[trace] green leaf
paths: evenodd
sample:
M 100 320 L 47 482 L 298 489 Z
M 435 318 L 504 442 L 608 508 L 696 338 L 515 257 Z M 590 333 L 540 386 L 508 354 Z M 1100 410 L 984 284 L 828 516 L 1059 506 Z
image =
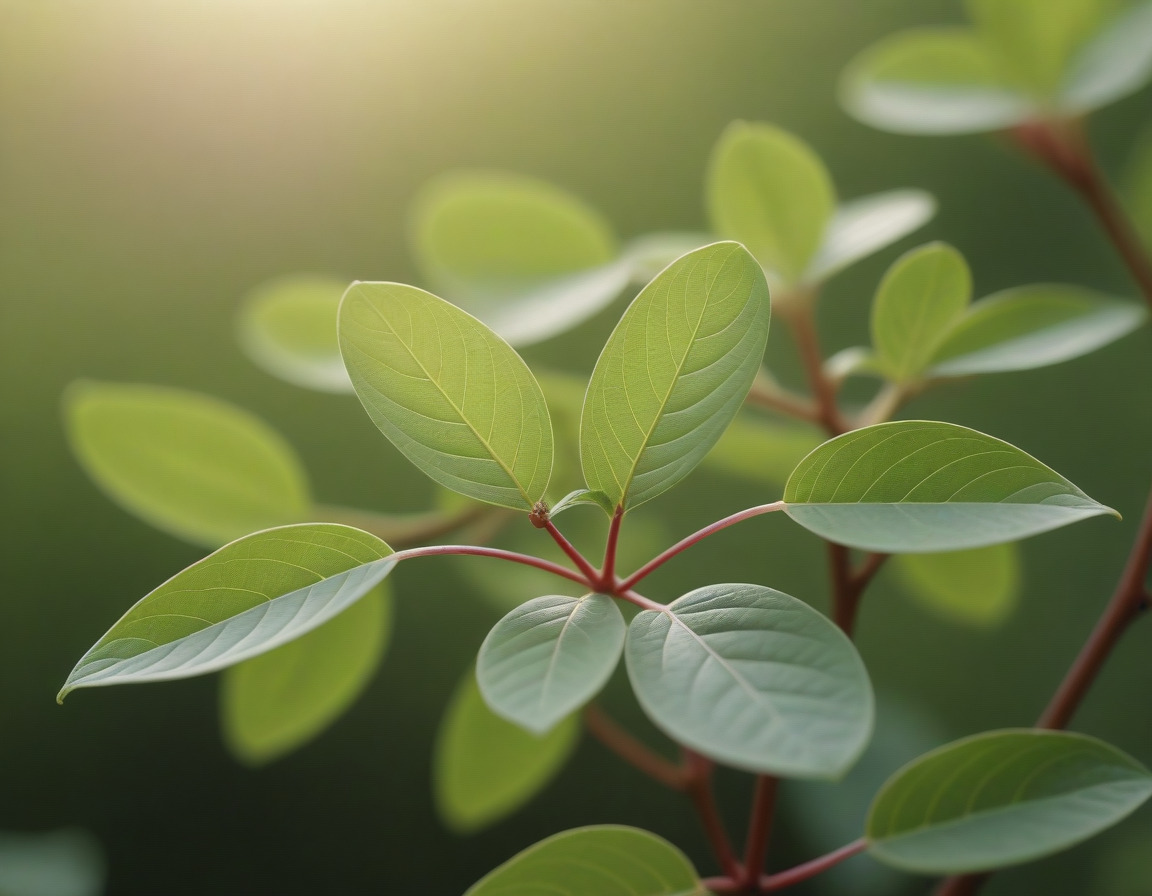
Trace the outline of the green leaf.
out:
M 740 414 L 731 424 L 704 462 L 706 468 L 737 477 L 782 487 L 797 464 L 809 453 L 821 444 L 822 438 L 815 429 L 797 425 L 768 422 Z
M 465 896 L 539 896 L 546 893 L 550 896 L 708 896 L 688 858 L 674 846 L 658 836 L 636 828 L 608 825 L 573 829 L 554 835 L 524 850 L 490 873 L 468 890 Z
M 883 862 L 918 873 L 947 874 L 986 870 L 1036 859 L 1073 846 L 1120 821 L 1152 796 L 1152 775 L 1135 760 L 1101 741 L 1078 734 L 1025 729 L 990 732 L 951 743 L 914 761 L 891 778 L 875 799 L 866 825 L 870 851 Z
M 336 328 L 338 305 L 348 284 L 346 280 L 304 274 L 279 278 L 261 285 L 246 298 L 237 320 L 238 337 L 242 348 L 252 361 L 267 372 L 294 385 L 326 392 L 341 393 L 351 392 L 352 387 L 340 355 Z
M 303 524 L 267 530 L 236 540 L 182 571 L 141 599 L 84 655 L 66 681 L 58 700 L 77 688 L 185 678 L 219 670 L 271 650 L 317 628 L 350 607 L 386 577 L 395 565 L 391 549 L 382 541 L 358 529 L 334 524 Z
M 1142 88 L 1152 77 L 1152 3 L 1142 2 L 1116 17 L 1083 46 L 1072 61 L 1066 73 L 1062 88 L 1061 105 L 1069 114 L 1080 114 L 1116 101 Z
M 904 554 L 893 558 L 893 565 L 910 594 L 932 612 L 953 622 L 976 626 L 995 626 L 1006 620 L 1016 607 L 1020 598 L 1021 578 L 1019 551 L 1015 544 L 1000 544 L 962 551 L 927 554 Z
M 666 491 L 688 474 L 716 442 L 741 406 L 763 357 L 771 313 L 767 286 L 758 264 L 736 243 L 717 243 L 685 255 L 653 280 L 632 303 L 610 337 L 594 369 L 585 400 L 580 433 L 581 462 L 588 488 L 605 493 L 614 504 L 632 508 Z
M 225 670 L 221 693 L 221 719 L 225 741 L 234 756 L 249 765 L 262 765 L 294 751 L 324 731 L 352 705 L 370 681 L 385 651 L 391 627 L 391 597 L 385 581 L 368 592 L 364 597 L 340 615 L 296 640 Z
M 631 266 L 631 277 L 633 283 L 645 285 L 665 268 L 681 256 L 716 241 L 711 234 L 692 232 L 669 231 L 649 233 L 636 238 L 628 243 L 623 252 L 623 256 Z
M 706 586 L 684 595 L 663 610 L 640 612 L 630 625 L 626 649 L 627 666 L 636 696 L 649 717 L 670 737 L 718 761 L 751 772 L 799 778 L 836 778 L 847 772 L 866 746 L 873 724 L 873 696 L 867 673 L 851 641 L 827 618 L 799 600 L 766 587 L 745 583 Z
M 534 598 L 506 615 L 490 632 L 479 650 L 476 673 L 481 693 L 491 709 L 500 716 L 538 735 L 544 734 L 596 695 L 613 673 L 623 647 L 626 625 L 613 599 L 603 594 L 590 594 L 580 598 L 552 595 Z
M 1147 313 L 1143 306 L 1106 297 L 1089 290 L 1066 285 L 1044 284 L 1004 290 L 975 303 L 954 326 L 932 354 L 928 375 L 939 377 L 1032 369 L 1069 360 L 1091 352 L 1130 333 L 1146 321 Z
M 469 833 L 485 828 L 519 809 L 548 784 L 568 760 L 578 741 L 580 729 L 576 716 L 570 717 L 542 737 L 535 736 L 495 715 L 483 701 L 474 676 L 470 669 L 452 698 L 437 735 L 434 756 L 434 793 L 439 814 L 447 826 L 460 833 Z
M 871 325 L 873 344 L 882 367 L 893 381 L 903 383 L 917 380 L 939 346 L 966 309 L 971 295 L 971 275 L 962 255 L 952 247 L 941 243 L 932 243 L 909 252 L 896 261 L 882 279 L 872 306 Z
M 553 436 L 547 407 L 538 383 L 516 352 L 475 318 L 439 298 L 414 287 L 392 283 L 357 283 L 350 287 L 341 304 L 339 322 L 341 350 L 357 394 L 373 422 L 406 457 L 438 483 L 474 499 L 517 509 L 530 509 L 547 488 L 553 460 Z
M 106 875 L 105 860 L 100 845 L 89 832 L 77 829 L 63 829 L 44 833 L 31 834 L 0 832 L 0 892 L 7 896 L 99 896 L 103 893 Z
M 598 506 L 610 516 L 614 514 L 614 508 L 610 500 L 604 493 L 583 489 L 571 491 L 550 508 L 550 516 L 554 517 L 565 510 L 577 505 L 591 505 Z
M 249 413 L 217 399 L 195 393 L 154 386 L 83 382 L 72 383 L 63 398 L 70 447 L 88 474 L 109 497 L 130 512 L 166 532 L 199 545 L 215 547 L 254 530 L 300 521 L 309 515 L 311 503 L 306 475 L 294 451 L 275 431 Z
M 713 228 L 721 237 L 742 242 L 766 270 L 789 286 L 799 280 L 820 248 L 836 203 L 833 184 L 820 158 L 803 142 L 787 132 L 770 125 L 737 121 L 728 126 L 714 148 L 707 177 L 707 204 Z
M 786 512 L 801 525 L 828 540 L 869 551 L 892 553 L 928 553 L 971 548 L 1017 540 L 1091 517 L 1116 512 L 1095 501 L 1063 477 L 1011 444 L 962 426 L 932 421 L 897 421 L 859 429 L 824 443 L 801 462 L 785 485 Z

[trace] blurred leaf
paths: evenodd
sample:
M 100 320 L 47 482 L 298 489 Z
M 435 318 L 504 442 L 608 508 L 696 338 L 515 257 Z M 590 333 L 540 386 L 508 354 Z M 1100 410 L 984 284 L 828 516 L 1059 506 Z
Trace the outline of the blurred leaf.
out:
M 898 421 L 862 428 L 826 442 L 802 461 L 787 483 L 784 494 L 788 514 L 801 525 L 828 540 L 869 551 L 892 553 L 928 553 L 971 548 L 1016 540 L 1094 516 L 1116 512 L 1093 500 L 1069 481 L 1013 445 L 965 427 L 933 421 Z
M 337 314 L 340 300 L 348 285 L 348 281 L 314 275 L 302 274 L 279 278 L 261 285 L 246 298 L 238 317 L 238 335 L 241 346 L 252 361 L 267 372 L 294 385 L 326 392 L 345 393 L 353 390 L 340 355 L 337 334 Z
M 949 744 L 912 762 L 891 778 L 875 799 L 866 825 L 871 854 L 893 866 L 925 874 L 949 874 L 985 870 L 1036 859 L 1073 846 L 1122 820 L 1152 795 L 1152 776 L 1137 761 L 1101 741 L 1078 734 L 1036 730 L 1010 730 L 985 733 Z
M 736 243 L 716 243 L 683 256 L 649 284 L 633 302 L 613 332 L 596 365 L 587 392 L 581 424 L 580 446 L 582 466 L 588 488 L 605 493 L 614 504 L 633 508 L 671 488 L 689 473 L 716 443 L 741 406 L 763 358 L 770 318 L 770 300 L 762 271 L 749 254 Z
M 1021 577 L 1019 552 L 1016 545 L 1008 543 L 954 552 L 923 554 L 904 554 L 893 558 L 893 565 L 909 594 L 931 611 L 951 621 L 974 626 L 995 626 L 1006 620 L 1016 608 L 1020 597 Z
M 783 424 L 763 421 L 742 413 L 735 418 L 703 463 L 706 468 L 758 482 L 782 487 L 797 464 L 809 453 L 821 444 L 822 438 L 815 429 L 793 424 Z
M 626 245 L 623 254 L 631 266 L 632 282 L 645 285 L 665 268 L 681 256 L 716 241 L 712 235 L 700 232 L 667 231 L 650 233 L 636 238 Z
M 725 584 L 697 588 L 660 611 L 641 611 L 630 625 L 626 648 L 628 672 L 638 701 L 656 725 L 676 741 L 722 763 L 750 772 L 800 778 L 835 778 L 847 772 L 866 746 L 873 725 L 873 698 L 867 672 L 851 641 L 825 616 L 795 598 L 761 585 Z
M 65 829 L 48 833 L 29 834 L 0 832 L 0 892 L 6 896 L 97 896 L 104 892 L 105 862 L 100 846 L 92 835 L 83 830 Z
M 580 731 L 578 719 L 573 715 L 540 738 L 493 714 L 482 698 L 473 673 L 469 670 L 449 704 L 437 735 L 434 759 L 434 789 L 437 807 L 443 821 L 452 831 L 470 833 L 487 827 L 519 809 L 545 787 L 566 763 L 577 743 Z
M 492 629 L 479 650 L 476 673 L 481 693 L 491 709 L 502 717 L 540 736 L 594 697 L 606 683 L 616 667 L 624 644 L 625 622 L 612 598 L 602 594 L 589 594 L 580 598 L 552 595 L 536 598 L 511 611 Z
M 266 652 L 314 630 L 347 609 L 385 578 L 396 564 L 386 543 L 360 530 L 333 524 L 301 524 L 258 532 L 231 543 L 177 574 L 136 603 L 83 657 L 68 677 L 58 701 L 77 688 L 185 678 L 219 670 Z
M 736 121 L 727 127 L 713 150 L 707 178 L 707 204 L 713 228 L 721 237 L 742 242 L 766 270 L 779 278 L 785 286 L 800 280 L 822 244 L 826 227 L 833 216 L 836 198 L 832 182 L 820 158 L 798 138 L 772 125 Z
M 534 896 L 545 893 L 555 896 L 708 896 L 688 858 L 674 846 L 656 835 L 634 828 L 619 826 L 597 826 L 574 829 L 557 834 L 524 850 L 490 873 L 468 890 L 465 896 Z
M 584 479 L 580 466 L 580 421 L 587 385 L 587 379 L 554 371 L 542 371 L 537 373 L 537 378 L 549 409 L 554 434 L 555 456 L 549 491 L 554 496 L 561 496 L 584 486 Z
M 386 649 L 391 627 L 391 600 L 387 582 L 382 582 L 340 615 L 296 640 L 225 670 L 221 692 L 221 719 L 225 742 L 236 759 L 252 765 L 262 765 L 290 753 L 322 733 L 352 705 L 370 681 Z
M 1069 114 L 1080 114 L 1111 103 L 1139 90 L 1152 78 L 1152 3 L 1142 1 L 1114 18 L 1079 50 L 1066 74 L 1062 92 L 1062 105 Z
M 435 481 L 471 498 L 515 509 L 528 509 L 545 495 L 553 462 L 553 438 L 547 406 L 538 384 L 517 353 L 476 319 L 447 302 L 414 287 L 392 283 L 358 283 L 350 287 L 342 303 L 339 321 L 341 350 L 357 394 L 374 423 L 404 455 Z
M 161 530 L 199 545 L 214 547 L 255 530 L 296 522 L 307 517 L 311 504 L 306 474 L 291 447 L 265 423 L 233 405 L 196 393 L 154 386 L 83 382 L 74 383 L 65 394 L 66 423 L 72 450 L 89 475 L 106 494 L 123 507 Z

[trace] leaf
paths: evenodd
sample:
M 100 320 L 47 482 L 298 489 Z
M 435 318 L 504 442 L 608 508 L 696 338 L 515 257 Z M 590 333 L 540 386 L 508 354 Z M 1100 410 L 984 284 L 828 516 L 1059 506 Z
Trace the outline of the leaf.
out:
M 866 669 L 849 639 L 826 617 L 797 599 L 758 584 L 711 585 L 686 594 L 661 611 L 643 611 L 631 622 L 625 647 L 628 670 L 637 698 L 654 723 L 673 739 L 727 765 L 755 773 L 800 778 L 837 778 L 846 772 L 864 750 L 872 730 L 873 696 Z
M 1066 71 L 1061 93 L 1061 106 L 1070 113 L 1080 114 L 1108 104 L 1137 91 L 1152 78 L 1152 3 L 1140 2 L 1116 17 L 1081 48 Z
M 528 509 L 545 494 L 553 461 L 553 438 L 547 407 L 539 385 L 516 352 L 475 318 L 428 292 L 396 283 L 356 283 L 350 287 L 341 304 L 339 326 L 341 350 L 358 397 L 375 424 L 404 455 L 436 482 L 471 498 L 515 509 Z
M 538 735 L 544 734 L 596 695 L 612 675 L 623 647 L 626 625 L 613 599 L 603 594 L 590 594 L 580 598 L 552 595 L 536 598 L 511 611 L 491 631 L 480 648 L 477 661 L 477 678 L 482 695 L 490 708 L 500 716 Z
M 820 158 L 798 138 L 772 125 L 737 121 L 727 127 L 713 150 L 707 177 L 707 204 L 713 228 L 721 237 L 742 242 L 765 269 L 780 279 L 785 286 L 800 280 L 820 247 L 835 206 L 835 192 L 830 178 Z
M 947 874 L 986 870 L 1036 859 L 1063 850 L 1092 836 L 1126 817 L 1152 795 L 1152 775 L 1135 760 L 1101 741 L 1078 734 L 1024 729 L 990 732 L 961 740 L 924 755 L 896 773 L 878 794 L 868 815 L 867 836 L 871 853 L 888 864 L 918 873 Z
M 1089 353 L 1130 333 L 1146 321 L 1147 313 L 1143 307 L 1130 302 L 1111 299 L 1089 290 L 1066 285 L 1044 284 L 1004 290 L 975 303 L 955 325 L 933 353 L 928 374 L 936 377 L 1025 370 L 1062 362 Z
M 937 201 L 929 194 L 921 190 L 903 189 L 876 194 L 847 202 L 837 207 L 826 229 L 819 249 L 809 265 L 804 277 L 806 282 L 819 283 L 861 259 L 891 244 L 918 229 L 935 215 Z
M 262 765 L 286 755 L 315 738 L 344 713 L 360 695 L 375 672 L 387 645 L 391 624 L 391 597 L 384 582 L 369 591 L 365 596 L 340 615 L 296 640 L 225 670 L 221 693 L 221 717 L 224 739 L 233 755 L 249 765 Z
M 714 445 L 740 408 L 763 357 L 771 314 L 767 286 L 758 264 L 736 243 L 716 243 L 683 256 L 652 281 L 635 299 L 610 337 L 594 369 L 585 400 L 580 433 L 581 462 L 588 488 L 605 493 L 615 505 L 634 507 L 666 491 L 688 474 Z
M 50 832 L 32 834 L 0 832 L 0 892 L 7 896 L 98 896 L 103 893 L 106 875 L 105 860 L 100 845 L 89 832 L 77 829 L 63 829 Z
M 552 836 L 524 850 L 490 873 L 468 890 L 465 896 L 539 896 L 544 893 L 554 896 L 708 896 L 688 858 L 674 846 L 658 836 L 636 828 L 606 825 L 573 829 Z
M 313 275 L 302 274 L 278 278 L 262 285 L 247 297 L 239 313 L 237 327 L 239 342 L 251 361 L 270 374 L 295 385 L 326 392 L 345 393 L 353 390 L 340 355 L 336 327 L 338 306 L 349 281 Z
M 566 495 L 550 508 L 550 516 L 554 517 L 565 510 L 577 505 L 591 505 L 598 506 L 610 516 L 614 513 L 613 505 L 606 495 L 601 492 L 592 491 L 587 489 L 577 489 Z
M 737 477 L 782 487 L 799 461 L 821 444 L 821 438 L 815 429 L 792 424 L 782 424 L 763 421 L 741 414 L 735 418 L 703 463 L 706 468 Z
M 941 243 L 933 243 L 910 251 L 892 265 L 881 282 L 872 306 L 871 325 L 873 344 L 884 372 L 895 382 L 905 383 L 917 380 L 939 346 L 959 318 L 963 316 L 971 296 L 971 275 L 962 255 L 952 247 Z
M 317 628 L 350 607 L 387 576 L 396 562 L 385 542 L 357 529 L 334 524 L 301 524 L 254 533 L 229 544 L 177 574 L 138 602 L 84 655 L 66 681 L 57 701 L 76 688 L 186 678 L 219 670 L 272 650 Z
M 711 234 L 693 232 L 668 231 L 646 234 L 634 239 L 627 244 L 622 254 L 630 265 L 632 282 L 645 285 L 665 268 L 681 256 L 716 241 Z
M 469 833 L 485 828 L 517 810 L 544 788 L 566 763 L 578 741 L 580 728 L 576 717 L 570 717 L 542 737 L 535 736 L 493 714 L 483 700 L 470 669 L 451 700 L 437 735 L 434 756 L 434 791 L 439 814 L 447 826 L 460 833 Z
M 1072 483 L 1016 447 L 995 438 L 955 424 L 927 421 L 897 421 L 863 428 L 828 441 L 802 460 L 785 486 L 786 512 L 798 523 L 825 539 L 865 550 L 892 553 L 927 553 L 970 548 L 1016 540 L 1113 511 L 1092 499 Z
M 1005 621 L 1015 609 L 1020 598 L 1021 578 L 1019 551 L 1015 544 L 1001 544 L 961 551 L 927 554 L 904 554 L 893 558 L 893 565 L 911 596 L 932 612 L 950 621 L 972 626 L 995 626 Z
M 307 519 L 311 505 L 307 477 L 294 451 L 275 431 L 247 412 L 219 400 L 192 392 L 149 385 L 129 385 L 82 381 L 71 384 L 64 397 L 65 416 L 71 449 L 87 473 L 113 501 L 157 528 L 195 544 L 214 547 L 252 531 Z

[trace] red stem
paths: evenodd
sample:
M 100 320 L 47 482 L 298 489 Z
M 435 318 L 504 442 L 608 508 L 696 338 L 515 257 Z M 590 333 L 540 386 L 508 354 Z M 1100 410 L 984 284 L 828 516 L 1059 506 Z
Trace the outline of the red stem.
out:
M 600 577 L 597 571 L 558 529 L 550 519 L 545 519 L 544 526 L 554 540 L 564 552 L 573 562 L 582 573 L 593 590 L 599 590 Z
M 765 892 L 780 890 L 811 878 L 852 857 L 866 850 L 868 845 L 866 839 L 862 838 L 839 849 L 791 869 L 762 877 L 760 882 L 761 890 Z
M 492 557 L 531 566 L 546 571 L 588 587 L 594 587 L 587 577 L 545 559 L 496 548 L 468 545 L 436 545 L 409 549 L 397 552 L 391 556 L 397 560 L 402 560 L 426 556 L 447 555 L 468 555 Z
M 604 583 L 609 584 L 614 588 L 619 586 L 616 577 L 616 570 L 617 551 L 620 528 L 624 513 L 623 506 L 618 506 L 613 515 L 607 537 L 603 565 L 600 575 L 600 580 Z M 624 590 L 631 586 L 620 586 Z
M 752 811 L 746 846 L 743 885 L 749 889 L 754 888 L 764 867 L 772 825 L 778 785 L 778 777 L 760 774 L 757 779 Z
M 832 437 L 842 434 L 853 428 L 841 416 L 836 400 L 836 386 L 824 373 L 822 352 L 810 301 L 804 301 L 782 315 L 792 331 L 793 338 L 798 348 L 817 407 L 817 420 Z
M 718 811 L 711 784 L 712 774 L 712 762 L 688 749 L 684 749 L 685 764 L 690 773 L 687 789 L 703 825 L 707 837 L 724 873 L 733 880 L 741 879 L 743 874 Z

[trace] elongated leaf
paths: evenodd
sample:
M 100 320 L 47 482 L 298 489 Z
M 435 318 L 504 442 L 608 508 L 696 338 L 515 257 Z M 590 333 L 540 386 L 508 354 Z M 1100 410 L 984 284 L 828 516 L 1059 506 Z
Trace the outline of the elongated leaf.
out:
M 742 242 L 762 265 L 785 285 L 798 282 L 820 247 L 836 203 L 832 182 L 821 160 L 806 144 L 787 132 L 767 124 L 735 122 L 724 131 L 714 149 L 708 173 L 707 204 L 713 228 L 720 236 Z
M 893 558 L 893 565 L 910 594 L 930 611 L 951 621 L 973 626 L 995 626 L 1009 617 L 1019 601 L 1021 582 L 1019 551 L 1015 544 L 999 544 L 964 551 L 928 554 L 904 554 Z
M 1035 730 L 1011 730 L 986 733 L 953 743 L 925 755 L 896 773 L 874 800 L 866 827 L 871 852 L 882 861 L 911 871 L 936 874 L 978 871 L 1031 860 L 1068 848 L 1120 821 L 1152 796 L 1152 775 L 1135 760 L 1101 741 L 1078 734 Z
M 656 835 L 634 828 L 619 826 L 597 826 L 574 829 L 557 834 L 526 849 L 489 874 L 467 891 L 466 896 L 537 896 L 546 892 L 551 896 L 708 896 L 689 860 L 674 846 Z
M 387 576 L 395 564 L 389 546 L 372 535 L 350 527 L 333 524 L 302 524 L 257 532 L 229 544 L 174 576 L 138 602 L 84 655 L 66 681 L 58 700 L 77 688 L 184 678 L 219 670 L 271 650 L 311 631 L 347 609 Z
M 822 438 L 815 429 L 793 424 L 767 422 L 743 414 L 734 420 L 703 464 L 708 469 L 757 482 L 767 483 L 781 489 L 792 471 L 805 456 L 821 444 Z
M 504 718 L 536 734 L 544 734 L 593 697 L 604 686 L 617 664 L 625 638 L 625 622 L 612 598 L 599 594 L 590 594 L 580 598 L 552 595 L 533 599 L 505 616 L 490 632 L 477 655 L 477 678 L 481 692 L 490 708 Z
M 254 530 L 296 522 L 307 517 L 311 503 L 306 475 L 295 453 L 275 431 L 249 413 L 217 399 L 187 391 L 154 386 L 83 382 L 74 383 L 65 394 L 66 423 L 73 452 L 96 484 L 118 504 L 163 531 L 197 544 L 213 548 Z
M 565 764 L 576 745 L 580 730 L 577 717 L 570 717 L 542 737 L 535 736 L 495 715 L 483 701 L 473 673 L 470 669 L 452 699 L 437 735 L 434 762 L 434 793 L 439 814 L 448 827 L 463 834 L 480 830 L 516 811 L 546 786 Z
M 580 435 L 581 461 L 588 488 L 605 493 L 615 504 L 632 508 L 673 487 L 701 461 L 739 410 L 763 357 L 771 311 L 766 283 L 757 262 L 737 243 L 716 243 L 683 256 L 641 291 L 613 332 L 594 369 L 585 400 Z
M 103 893 L 106 874 L 105 861 L 100 845 L 89 832 L 77 829 L 64 829 L 45 833 L 28 834 L 0 832 L 0 892 L 7 896 L 99 896 Z
M 388 283 L 358 283 L 349 288 L 341 305 L 339 321 L 341 350 L 357 394 L 375 425 L 420 469 L 440 484 L 477 500 L 518 509 L 531 508 L 547 489 L 553 458 L 553 438 L 547 407 L 539 386 L 516 352 L 475 318 L 431 294 L 407 285 Z
M 625 653 L 632 685 L 645 712 L 671 737 L 714 759 L 751 772 L 801 778 L 837 778 L 848 770 L 866 747 L 873 723 L 873 698 L 867 672 L 851 641 L 827 618 L 799 600 L 764 586 L 726 583 L 697 589 L 673 602 L 665 610 L 641 612 L 630 625 Z
M 1140 89 L 1152 78 L 1152 3 L 1141 1 L 1111 20 L 1080 49 L 1066 70 L 1061 93 L 1061 106 L 1071 114 L 1080 114 L 1111 103 Z
M 385 582 L 375 587 L 349 609 L 322 626 L 285 645 L 225 670 L 221 693 L 221 716 L 224 738 L 232 754 L 245 763 L 258 766 L 281 757 L 315 738 L 341 716 L 360 695 L 378 666 L 388 641 L 391 612 L 390 596 Z
M 279 278 L 260 286 L 247 297 L 238 317 L 237 330 L 241 346 L 252 361 L 267 372 L 295 385 L 327 392 L 342 393 L 351 392 L 352 388 L 339 351 L 336 326 L 338 306 L 349 281 L 304 274 Z

